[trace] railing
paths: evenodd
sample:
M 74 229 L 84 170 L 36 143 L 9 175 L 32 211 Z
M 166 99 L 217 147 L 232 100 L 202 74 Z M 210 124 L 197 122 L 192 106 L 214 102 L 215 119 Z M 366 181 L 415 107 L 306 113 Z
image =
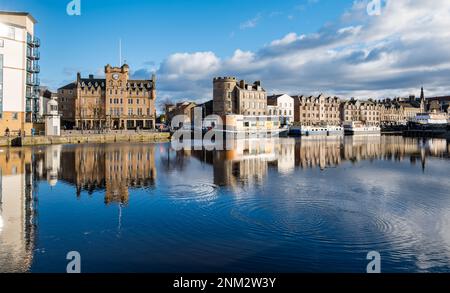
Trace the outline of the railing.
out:
M 40 84 L 40 79 L 37 77 L 33 77 L 35 78 L 27 78 L 27 85 L 34 86 L 39 86 Z
M 37 64 L 33 64 L 31 65 L 27 65 L 27 71 L 33 73 L 39 73 L 40 71 L 40 66 Z
M 40 47 L 40 39 L 36 37 L 32 37 L 31 35 L 28 35 L 27 40 L 27 42 L 30 46 L 35 47 Z
M 27 50 L 27 58 L 34 60 L 39 60 L 40 58 L 40 52 L 36 50 Z

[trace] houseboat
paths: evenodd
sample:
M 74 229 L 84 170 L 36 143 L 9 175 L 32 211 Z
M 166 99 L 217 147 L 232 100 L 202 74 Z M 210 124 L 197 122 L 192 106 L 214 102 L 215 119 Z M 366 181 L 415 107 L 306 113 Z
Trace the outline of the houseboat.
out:
M 330 136 L 343 135 L 344 131 L 342 127 L 340 126 L 291 126 L 290 129 L 289 134 L 292 136 Z
M 372 126 L 366 125 L 363 123 L 359 121 L 354 121 L 352 122 L 344 123 L 344 129 L 345 135 L 381 135 L 381 128 L 378 126 Z

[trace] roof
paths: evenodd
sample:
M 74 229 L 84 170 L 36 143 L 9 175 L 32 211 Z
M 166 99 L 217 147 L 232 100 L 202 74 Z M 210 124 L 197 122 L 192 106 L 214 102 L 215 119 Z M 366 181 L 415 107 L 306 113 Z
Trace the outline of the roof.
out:
M 35 25 L 37 22 L 37 21 L 30 13 L 26 12 L 22 12 L 8 11 L 4 11 L 0 10 L 0 15 L 7 15 L 24 16 L 28 16 L 33 22 Z
M 88 88 L 93 87 L 95 88 L 100 87 L 103 89 L 107 88 L 106 87 L 106 79 L 92 78 L 81 78 L 79 81 L 80 86 L 83 87 L 87 86 Z M 143 87 L 149 88 L 153 88 L 153 84 L 152 80 L 128 80 L 127 87 L 132 88 L 140 88 L 142 83 Z M 58 90 L 75 89 L 77 86 L 77 81 L 68 84 L 60 88 Z
M 58 89 L 58 90 L 62 90 L 75 89 L 76 87 L 76 82 L 71 82 L 73 83 L 70 83 Z
M 432 101 L 438 101 L 442 102 L 447 101 L 445 102 L 450 102 L 450 96 L 441 96 L 439 97 L 433 97 L 427 98 L 427 100 Z

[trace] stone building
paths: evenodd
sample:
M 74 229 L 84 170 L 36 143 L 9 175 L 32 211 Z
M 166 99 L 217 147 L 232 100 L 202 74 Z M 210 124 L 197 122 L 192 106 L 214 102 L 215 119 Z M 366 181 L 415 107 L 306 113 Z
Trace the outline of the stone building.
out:
M 262 87 L 260 81 L 257 81 L 252 84 L 248 84 L 243 80 L 239 81 L 234 77 L 219 77 L 213 79 L 213 110 L 214 114 L 221 115 L 236 114 L 250 116 L 263 116 L 267 115 L 267 93 Z
M 267 97 L 268 108 L 268 112 L 267 110 L 269 116 L 278 116 L 280 120 L 280 125 L 291 125 L 294 121 L 294 99 L 290 96 L 286 94 L 281 95 L 275 95 Z
M 155 127 L 156 115 L 155 103 L 156 97 L 156 78 L 154 74 L 150 80 L 133 80 L 129 78 L 129 66 L 126 64 L 120 67 L 105 66 L 105 78 L 98 79 L 91 75 L 87 78 L 82 78 L 79 72 L 77 75 L 77 80 L 59 89 L 58 94 L 62 117 L 62 122 L 67 128 L 88 129 L 152 129 Z
M 450 96 L 439 96 L 441 97 L 436 97 L 428 98 L 427 101 L 429 111 L 431 112 L 435 111 L 436 112 L 445 112 L 450 113 Z
M 364 101 L 353 98 L 340 104 L 340 114 L 342 123 L 355 122 L 361 122 L 369 126 L 380 126 L 381 122 L 381 105 L 374 101 L 370 100 Z
M 193 110 L 197 105 L 196 103 L 192 102 L 180 102 L 174 105 L 170 104 L 165 105 L 165 110 L 166 120 L 170 123 L 175 116 L 182 115 L 188 117 L 188 118 L 189 122 L 193 121 L 194 115 Z
M 210 100 L 206 102 L 198 105 L 202 110 L 202 118 L 205 118 L 211 115 L 213 115 L 213 100 Z
M 400 104 L 398 99 L 385 99 L 380 101 L 380 115 L 381 115 L 380 119 L 381 125 L 390 126 L 400 125 L 404 125 L 406 122 L 405 114 L 403 106 Z
M 316 97 L 310 96 L 294 96 L 294 119 L 295 123 L 306 126 L 333 125 L 339 125 L 341 124 L 339 111 L 340 107 L 340 99 L 337 97 L 325 97 L 324 95 L 320 95 Z
M 407 121 L 416 117 L 416 115 L 421 113 L 424 111 L 421 107 L 421 101 L 414 96 L 412 95 L 407 98 L 397 98 L 398 102 L 402 108 L 403 110 L 403 115 L 405 120 Z

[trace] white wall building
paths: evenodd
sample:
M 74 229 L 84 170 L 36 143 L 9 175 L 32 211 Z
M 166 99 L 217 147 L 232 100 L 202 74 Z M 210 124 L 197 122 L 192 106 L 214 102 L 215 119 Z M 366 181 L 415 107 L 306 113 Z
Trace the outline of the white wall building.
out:
M 40 42 L 34 35 L 34 26 L 37 22 L 29 13 L 0 11 L 0 135 L 4 135 L 6 129 L 9 129 L 12 133 L 18 131 L 25 131 L 26 134 L 30 134 L 32 123 L 35 118 L 38 111 L 38 107 L 37 102 L 39 81 L 38 74 L 40 70 L 38 63 L 40 56 L 39 52 Z
M 53 97 L 47 104 L 47 114 L 45 114 L 45 135 L 48 136 L 60 136 L 60 132 L 61 124 L 60 120 L 61 116 L 59 113 L 58 108 L 58 102 L 56 101 L 56 97 Z
M 286 94 L 281 95 L 274 95 L 268 97 L 268 116 L 279 116 L 281 125 L 291 125 L 294 121 L 294 99 L 290 96 Z

